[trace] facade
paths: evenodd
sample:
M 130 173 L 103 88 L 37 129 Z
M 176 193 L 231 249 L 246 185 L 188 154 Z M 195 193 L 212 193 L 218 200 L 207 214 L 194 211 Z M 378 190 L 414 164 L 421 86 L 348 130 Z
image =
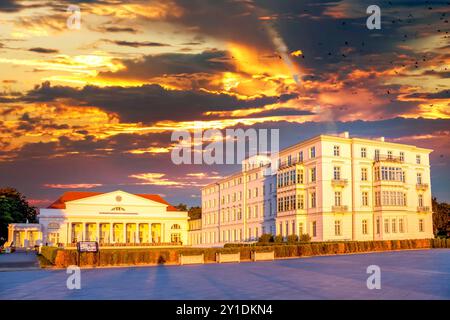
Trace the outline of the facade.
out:
M 271 170 L 270 161 L 257 158 L 246 159 L 242 165 L 242 170 L 216 183 L 205 186 L 202 190 L 202 227 L 193 232 L 197 241 L 191 244 L 213 246 L 230 242 L 253 241 L 265 233 L 284 236 L 309 234 L 312 241 L 376 240 L 433 238 L 429 155 L 433 150 L 408 145 L 388 142 L 381 138 L 376 140 L 357 138 L 350 138 L 346 132 L 338 136 L 320 135 L 282 150 L 278 154 L 275 169 Z
M 33 240 L 39 242 L 47 245 L 72 246 L 78 241 L 98 241 L 101 246 L 126 245 L 134 246 L 157 245 L 176 245 L 187 244 L 188 238 L 188 217 L 187 212 L 179 211 L 158 195 L 138 194 L 137 195 L 121 191 L 116 191 L 107 193 L 81 192 L 66 192 L 56 201 L 47 208 L 40 210 L 38 225 L 27 224 L 11 225 L 11 238 L 8 243 L 15 240 L 16 247 L 25 246 L 25 242 L 20 239 L 20 232 L 29 232 L 39 227 L 39 233 L 34 233 L 41 238 Z

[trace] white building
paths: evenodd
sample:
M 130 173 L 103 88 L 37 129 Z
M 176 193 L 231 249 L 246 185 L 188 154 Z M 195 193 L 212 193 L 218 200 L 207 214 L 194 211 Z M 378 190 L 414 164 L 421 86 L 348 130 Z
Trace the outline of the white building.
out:
M 410 239 L 433 238 L 429 155 L 432 150 L 409 145 L 387 142 L 382 138 L 375 140 L 349 137 L 347 132 L 339 136 L 320 135 L 287 148 L 279 152 L 276 175 L 270 175 L 268 161 L 248 159 L 242 163 L 242 171 L 202 188 L 202 228 L 191 232 L 190 237 L 193 245 L 221 245 L 227 242 L 252 241 L 265 233 L 282 236 L 308 234 L 313 241 Z
M 9 245 L 13 240 L 16 247 L 25 247 L 41 243 L 50 245 L 73 246 L 79 241 L 97 241 L 102 246 L 124 246 L 173 245 L 188 244 L 188 213 L 177 210 L 158 195 L 140 194 L 133 194 L 122 191 L 115 191 L 107 193 L 83 192 L 67 192 L 47 208 L 40 209 L 39 218 L 39 224 L 10 224 L 9 229 Z

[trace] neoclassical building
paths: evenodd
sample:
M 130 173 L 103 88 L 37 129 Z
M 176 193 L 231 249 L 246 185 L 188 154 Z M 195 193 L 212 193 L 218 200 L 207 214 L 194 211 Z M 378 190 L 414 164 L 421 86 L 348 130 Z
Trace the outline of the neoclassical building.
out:
M 123 244 L 134 245 L 176 245 L 187 244 L 188 238 L 188 214 L 178 210 L 158 195 L 144 194 L 131 194 L 121 190 L 107 193 L 85 192 L 66 192 L 47 208 L 40 209 L 39 216 L 39 224 L 11 224 L 9 228 L 9 237 L 8 242 L 14 241 L 18 247 L 40 243 L 51 245 L 73 246 L 78 241 L 98 241 L 103 246 Z
M 313 241 L 379 240 L 433 238 L 429 155 L 433 150 L 385 141 L 384 137 L 377 139 L 367 139 L 352 137 L 346 132 L 340 135 L 320 135 L 291 146 L 266 159 L 247 158 L 242 164 L 242 170 L 223 179 L 202 188 L 202 225 L 191 231 L 190 238 L 193 245 L 215 246 L 230 242 L 253 241 L 265 233 L 284 236 L 308 234 Z

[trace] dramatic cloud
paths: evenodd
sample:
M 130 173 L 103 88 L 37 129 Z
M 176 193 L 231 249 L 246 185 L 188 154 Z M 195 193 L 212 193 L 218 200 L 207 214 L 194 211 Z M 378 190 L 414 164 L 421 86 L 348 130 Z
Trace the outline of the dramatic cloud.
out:
M 146 41 L 142 42 L 135 41 L 117 40 L 111 41 L 113 40 L 104 40 L 106 41 L 115 44 L 119 46 L 126 46 L 135 48 L 144 47 L 159 47 L 170 46 L 170 45 L 162 43 L 154 42 L 150 42 Z
M 49 54 L 53 53 L 57 53 L 60 51 L 56 49 L 43 48 L 39 47 L 34 47 L 36 48 L 30 48 L 29 51 L 33 52 Z
M 133 192 L 166 193 L 170 200 L 198 204 L 199 186 L 239 169 L 239 165 L 221 166 L 175 166 L 169 158 L 174 143 L 170 138 L 172 130 L 244 128 L 280 129 L 282 148 L 317 134 L 350 131 L 351 136 L 374 137 L 382 135 L 391 141 L 429 147 L 435 150 L 431 155 L 433 194 L 444 200 L 450 200 L 447 183 L 450 178 L 449 127 L 450 116 L 449 5 L 447 1 L 403 0 L 381 2 L 381 30 L 370 30 L 366 28 L 367 10 L 372 0 L 239 0 L 235 1 L 179 0 L 90 0 L 34 1 L 0 0 L 2 31 L 0 39 L 0 179 L 3 185 L 16 186 L 38 205 L 57 197 L 64 189 L 84 189 L 108 191 L 120 188 Z M 74 30 L 67 27 L 67 7 L 72 4 L 80 6 L 82 14 L 81 29 Z

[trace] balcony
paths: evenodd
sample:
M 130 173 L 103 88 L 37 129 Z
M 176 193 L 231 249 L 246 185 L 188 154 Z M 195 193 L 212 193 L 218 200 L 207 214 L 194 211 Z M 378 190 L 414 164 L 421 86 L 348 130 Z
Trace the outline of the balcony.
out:
M 374 161 L 377 162 L 382 162 L 380 161 L 386 162 L 403 163 L 404 161 L 405 160 L 398 156 L 386 155 L 378 155 L 380 156 L 375 156 Z
M 303 162 L 302 160 L 298 160 L 294 158 L 291 162 L 285 161 L 281 163 L 278 169 L 280 170 L 299 164 L 303 164 Z
M 420 213 L 427 213 L 431 212 L 430 207 L 428 206 L 418 206 L 417 208 L 417 212 Z
M 332 212 L 339 213 L 349 212 L 348 211 L 348 206 L 344 205 L 340 205 L 342 206 L 332 206 Z
M 346 179 L 333 179 L 331 182 L 333 187 L 343 187 L 347 185 L 348 184 L 348 180 Z
M 421 190 L 423 191 L 428 189 L 429 185 L 425 183 L 418 183 L 416 184 L 416 188 L 417 190 Z

